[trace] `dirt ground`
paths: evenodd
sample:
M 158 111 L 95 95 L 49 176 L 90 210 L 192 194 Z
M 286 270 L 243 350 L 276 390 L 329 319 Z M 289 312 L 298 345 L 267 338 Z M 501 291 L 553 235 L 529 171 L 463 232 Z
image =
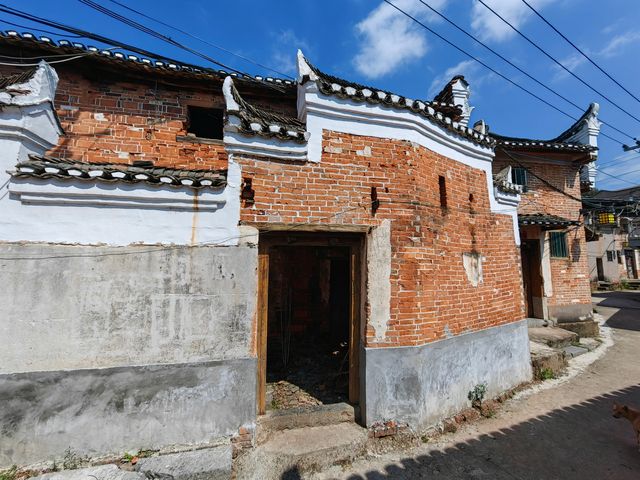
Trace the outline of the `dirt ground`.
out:
M 632 428 L 627 420 L 613 418 L 611 411 L 613 400 L 640 407 L 640 292 L 601 292 L 593 296 L 597 311 L 607 320 L 606 327 L 615 343 L 597 360 L 571 379 L 555 381 L 551 388 L 539 389 L 508 402 L 495 417 L 481 420 L 454 433 L 443 436 L 403 455 L 396 453 L 361 461 L 342 468 L 336 467 L 313 478 L 322 479 L 374 480 L 391 479 L 563 479 L 613 479 L 617 480 L 640 479 L 640 454 Z

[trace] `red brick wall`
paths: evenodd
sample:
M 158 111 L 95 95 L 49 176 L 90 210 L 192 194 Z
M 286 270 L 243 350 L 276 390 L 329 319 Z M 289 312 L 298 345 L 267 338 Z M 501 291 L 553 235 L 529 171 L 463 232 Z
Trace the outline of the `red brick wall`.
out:
M 129 83 L 99 83 L 88 80 L 77 73 L 61 73 L 56 96 L 56 108 L 65 133 L 58 146 L 51 151 L 50 155 L 92 162 L 108 162 L 131 163 L 136 160 L 153 160 L 157 165 L 191 169 L 208 168 L 226 168 L 227 159 L 222 144 L 215 145 L 181 142 L 176 141 L 176 135 L 186 135 L 187 104 L 220 108 L 224 106 L 222 97 L 206 91 L 170 90 L 166 87 Z
M 571 220 L 584 221 L 580 214 L 581 202 L 557 191 L 534 176 L 540 177 L 567 194 L 577 198 L 581 198 L 579 175 L 579 165 L 568 163 L 564 164 L 539 162 L 528 160 L 522 162 L 534 175 L 528 175 L 528 191 L 522 194 L 522 200 L 517 212 L 521 214 L 531 214 L 542 213 L 556 215 Z M 588 258 L 584 229 L 580 227 L 570 227 L 567 236 L 569 252 L 569 259 L 551 257 L 551 274 L 554 294 L 547 300 L 549 305 L 591 304 L 591 299 Z M 494 173 L 508 165 L 517 166 L 507 158 L 502 157 L 498 150 L 493 168 Z M 531 152 L 536 155 L 543 154 Z
M 54 103 L 65 134 L 60 138 L 59 145 L 47 153 L 54 156 L 92 162 L 109 162 L 130 164 L 137 160 L 153 160 L 155 165 L 189 169 L 227 168 L 227 156 L 221 141 L 216 144 L 177 141 L 176 136 L 186 136 L 187 106 L 191 105 L 213 108 L 225 108 L 221 89 L 222 80 L 199 84 L 167 80 L 158 74 L 156 82 L 152 79 L 144 81 L 134 79 L 127 81 L 125 71 L 120 77 L 115 77 L 114 71 L 82 73 L 82 68 L 91 68 L 74 62 L 72 66 L 54 66 L 60 78 Z M 289 94 L 283 95 L 269 89 L 242 92 L 252 103 L 266 105 L 280 112 L 295 116 L 295 101 Z M 0 68 L 0 74 L 16 73 L 21 70 L 6 66 Z
M 368 345 L 383 346 L 418 345 L 446 337 L 515 321 L 524 318 L 519 252 L 514 243 L 512 222 L 510 216 L 490 213 L 485 173 L 406 142 L 325 132 L 322 161 L 318 164 L 257 159 L 237 159 L 242 166 L 243 176 L 253 178 L 255 205 L 242 207 L 241 217 L 244 222 L 327 223 L 339 224 L 376 225 L 384 219 L 391 219 L 391 316 L 385 341 L 375 343 L 372 327 L 366 331 Z M 462 253 L 476 251 L 484 257 L 483 267 L 484 281 L 476 288 L 470 284 L 462 264 Z M 446 178 L 448 208 L 440 208 L 438 178 L 441 174 Z M 374 218 L 370 206 L 371 186 L 377 187 L 381 205 Z

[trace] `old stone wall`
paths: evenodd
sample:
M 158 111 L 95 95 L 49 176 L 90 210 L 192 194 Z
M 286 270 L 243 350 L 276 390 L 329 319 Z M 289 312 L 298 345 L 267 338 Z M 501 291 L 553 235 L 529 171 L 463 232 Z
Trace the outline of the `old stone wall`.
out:
M 372 347 L 413 346 L 518 320 L 524 317 L 519 255 L 514 239 L 511 217 L 490 211 L 486 177 L 484 172 L 434 153 L 410 142 L 351 135 L 324 131 L 323 156 L 320 164 L 238 158 L 245 178 L 251 178 L 255 204 L 244 204 L 241 214 L 243 222 L 280 222 L 290 224 L 314 223 L 379 226 L 385 219 L 390 221 L 391 274 L 390 316 L 381 323 L 367 324 L 366 345 Z M 380 205 L 374 216 L 371 206 L 371 187 L 377 188 Z M 446 190 L 446 206 L 441 206 L 439 177 L 443 177 Z

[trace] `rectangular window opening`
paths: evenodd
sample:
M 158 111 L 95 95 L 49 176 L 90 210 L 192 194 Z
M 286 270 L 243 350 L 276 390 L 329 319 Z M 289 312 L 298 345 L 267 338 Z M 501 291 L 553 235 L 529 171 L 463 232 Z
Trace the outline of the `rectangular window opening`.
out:
M 188 118 L 187 133 L 194 135 L 200 138 L 223 140 L 223 125 L 224 113 L 222 109 L 200 107 L 194 106 L 188 106 Z
M 512 183 L 522 186 L 523 193 L 528 190 L 528 178 L 526 169 L 521 167 L 512 167 L 511 173 L 512 179 Z
M 446 208 L 447 206 L 446 180 L 444 176 L 439 176 L 439 187 L 440 205 L 442 208 Z
M 550 253 L 552 257 L 564 258 L 568 258 L 567 236 L 566 232 L 549 232 L 550 249 Z
M 612 262 L 616 259 L 615 251 L 612 250 L 608 250 L 606 251 L 607 261 Z

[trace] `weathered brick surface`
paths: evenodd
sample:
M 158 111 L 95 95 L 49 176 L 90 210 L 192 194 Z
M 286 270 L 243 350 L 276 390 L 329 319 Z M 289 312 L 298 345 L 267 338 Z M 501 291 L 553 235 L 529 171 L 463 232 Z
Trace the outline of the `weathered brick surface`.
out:
M 570 197 L 581 198 L 579 175 L 579 164 L 537 162 L 528 158 L 525 165 L 534 175 L 528 175 L 528 191 L 522 194 L 522 200 L 517 212 L 524 214 L 546 213 L 581 222 L 585 219 L 580 215 L 581 202 Z M 591 296 L 589 278 L 588 255 L 584 227 L 569 227 L 567 236 L 569 252 L 569 258 L 551 258 L 551 272 L 553 287 L 553 294 L 548 300 L 549 305 L 591 304 Z M 494 173 L 508 165 L 517 166 L 498 151 L 493 166 Z M 562 191 L 558 191 L 536 177 L 536 175 Z M 534 229 L 529 229 L 530 234 L 538 235 Z M 522 232 L 526 237 L 527 231 L 523 228 Z M 556 160 L 561 157 L 548 156 Z
M 367 346 L 417 345 L 466 332 L 512 322 L 524 318 L 519 253 L 515 245 L 510 216 L 490 212 L 485 173 L 407 142 L 329 132 L 325 132 L 321 164 L 239 158 L 244 177 L 252 177 L 256 203 L 243 208 L 241 214 L 243 222 L 326 223 L 376 226 L 384 219 L 392 220 L 391 313 L 386 338 L 377 342 L 372 328 L 367 329 Z M 479 252 L 483 257 L 484 282 L 474 288 L 467 277 L 462 262 L 462 253 Z M 446 177 L 448 208 L 440 208 L 438 176 Z M 381 204 L 375 216 L 371 213 L 371 187 L 376 187 Z
M 222 144 L 215 145 L 176 141 L 177 136 L 186 135 L 187 105 L 223 108 L 224 104 L 221 96 L 205 90 L 195 91 L 172 89 L 160 86 L 129 83 L 102 83 L 92 82 L 78 74 L 66 73 L 61 76 L 56 95 L 57 111 L 66 134 L 50 153 L 56 156 L 92 162 L 112 162 L 131 163 L 136 160 L 151 160 L 160 166 L 170 166 L 180 168 L 226 168 L 227 157 Z
M 524 317 L 519 254 L 514 242 L 511 219 L 508 215 L 490 213 L 486 178 L 483 172 L 406 142 L 325 132 L 323 158 L 320 164 L 252 158 L 239 159 L 245 178 L 252 178 L 256 204 L 242 207 L 243 222 L 334 223 L 375 226 L 387 218 L 392 224 L 391 314 L 386 335 L 380 342 L 371 327 L 366 329 L 366 344 L 372 346 L 418 345 L 447 337 L 516 321 Z M 199 144 L 176 141 L 176 136 L 186 135 L 187 105 L 223 107 L 220 85 L 195 87 L 173 86 L 157 81 L 100 80 L 62 67 L 58 70 L 60 80 L 55 103 L 65 134 L 50 153 L 57 156 L 94 162 L 104 161 L 130 163 L 136 160 L 153 160 L 157 165 L 184 168 L 226 168 L 228 159 L 222 144 Z M 481 254 L 484 279 L 476 288 L 472 286 L 463 267 L 462 253 Z M 440 207 L 438 176 L 446 177 L 447 208 Z M 371 186 L 377 187 L 381 204 L 376 216 L 371 215 Z M 275 109 L 292 114 L 296 104 L 280 100 Z
M 159 166 L 193 169 L 227 168 L 227 155 L 221 141 L 215 144 L 192 141 L 177 141 L 177 137 L 187 135 L 187 109 L 189 105 L 212 108 L 224 108 L 224 100 L 221 93 L 222 81 L 174 84 L 158 75 L 154 81 L 153 74 L 144 80 L 137 78 L 128 80 L 124 74 L 118 79 L 112 71 L 104 75 L 100 72 L 83 72 L 82 63 L 73 65 L 55 65 L 59 80 L 55 101 L 56 110 L 65 133 L 60 139 L 59 144 L 48 153 L 54 156 L 91 162 L 110 162 L 130 164 L 137 160 L 152 160 Z M 295 100 L 285 95 L 273 96 L 273 90 L 257 91 L 243 93 L 252 103 L 266 105 L 277 111 L 295 116 Z M 1 76 L 19 71 L 12 67 L 0 67 Z

